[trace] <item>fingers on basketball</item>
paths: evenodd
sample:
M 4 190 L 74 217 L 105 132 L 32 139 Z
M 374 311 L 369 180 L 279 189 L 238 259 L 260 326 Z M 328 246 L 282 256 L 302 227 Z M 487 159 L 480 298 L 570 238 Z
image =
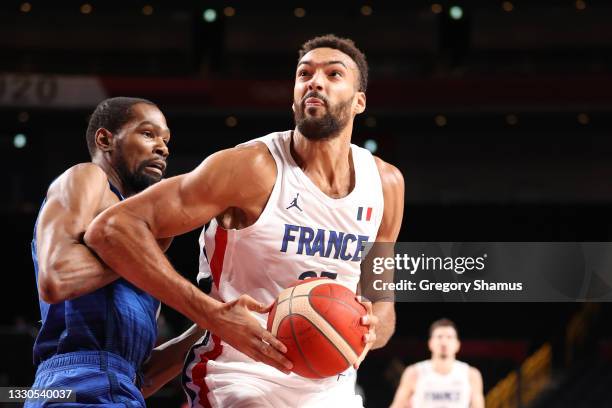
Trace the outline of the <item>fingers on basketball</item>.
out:
M 275 349 L 284 354 L 288 351 L 287 350 L 286 346 L 269 332 L 266 330 L 262 330 L 261 335 L 261 339 L 265 342 L 267 343 Z
M 270 345 L 264 342 L 260 342 L 258 346 L 258 356 L 261 361 L 276 368 L 284 373 L 289 374 L 292 364 L 280 353 L 276 350 Z

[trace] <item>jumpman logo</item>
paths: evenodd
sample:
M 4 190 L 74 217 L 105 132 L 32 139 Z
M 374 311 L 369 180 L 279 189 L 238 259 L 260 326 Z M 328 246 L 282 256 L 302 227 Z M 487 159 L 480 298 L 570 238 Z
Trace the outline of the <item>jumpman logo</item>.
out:
M 295 207 L 301 211 L 303 211 L 298 204 L 297 201 L 299 197 L 299 193 L 297 193 L 296 197 L 291 201 L 290 205 L 286 208 L 287 210 L 293 207 Z

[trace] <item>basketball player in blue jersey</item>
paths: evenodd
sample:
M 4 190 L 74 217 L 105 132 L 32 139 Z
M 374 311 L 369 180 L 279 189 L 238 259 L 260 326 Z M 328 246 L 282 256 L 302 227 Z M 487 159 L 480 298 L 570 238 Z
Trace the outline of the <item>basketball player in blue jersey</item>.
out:
M 189 402 L 194 407 L 362 407 L 362 400 L 354 393 L 355 369 L 351 368 L 339 376 L 313 380 L 290 373 L 291 365 L 282 354 L 287 349 L 263 327 L 269 307 L 281 290 L 299 279 L 316 276 L 327 276 L 355 291 L 360 283 L 361 265 L 359 242 L 396 242 L 403 215 L 404 181 L 398 169 L 351 143 L 354 117 L 366 108 L 367 64 L 364 56 L 350 40 L 329 35 L 315 38 L 303 45 L 295 74 L 293 107 L 296 129 L 271 134 L 209 156 L 192 172 L 165 180 L 109 209 L 98 216 L 86 231 L 85 242 L 119 275 L 182 313 L 209 332 L 193 347 L 185 372 Z M 205 295 L 177 273 L 156 244 L 156 240 L 184 233 L 211 222 L 202 237 L 214 284 L 212 296 Z M 361 322 L 370 329 L 363 339 L 367 348 L 383 347 L 395 329 L 394 303 L 382 300 L 368 304 L 369 312 Z
M 155 298 L 121 278 L 102 262 L 82 241 L 85 229 L 94 217 L 105 209 L 161 180 L 165 172 L 170 133 L 164 116 L 154 103 L 143 99 L 119 97 L 101 101 L 91 116 L 86 135 L 91 162 L 78 164 L 68 169 L 50 185 L 35 226 L 32 252 L 38 289 L 42 323 L 33 351 L 37 372 L 33 387 L 39 389 L 58 388 L 75 390 L 76 402 L 71 407 L 98 405 L 124 407 L 145 407 L 138 381 L 140 367 L 149 356 L 156 340 L 156 314 L 160 303 Z M 171 372 L 180 370 L 167 363 L 172 352 L 182 357 L 187 352 L 173 343 L 158 350 L 159 357 L 149 360 L 149 383 L 154 385 Z M 62 406 L 40 400 L 27 402 L 25 407 Z M 166 248 L 171 240 L 159 240 L 159 248 Z M 164 361 L 164 369 L 160 370 L 160 361 Z

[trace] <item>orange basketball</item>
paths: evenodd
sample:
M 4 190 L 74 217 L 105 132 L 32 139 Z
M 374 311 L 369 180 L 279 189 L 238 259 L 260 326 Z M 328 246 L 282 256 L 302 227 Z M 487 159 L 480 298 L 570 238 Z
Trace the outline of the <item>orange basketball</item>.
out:
M 280 293 L 268 317 L 267 329 L 287 346 L 286 356 L 293 364 L 293 372 L 308 378 L 323 378 L 336 375 L 344 371 L 356 361 L 364 349 L 362 338 L 369 328 L 360 324 L 361 317 L 367 313 L 365 307 L 357 301 L 352 291 L 328 278 L 316 278 L 298 282 Z

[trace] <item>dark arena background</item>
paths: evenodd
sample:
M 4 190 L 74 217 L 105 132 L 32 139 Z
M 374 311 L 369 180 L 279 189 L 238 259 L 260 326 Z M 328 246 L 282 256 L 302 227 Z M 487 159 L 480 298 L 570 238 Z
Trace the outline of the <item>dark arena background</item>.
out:
M 0 386 L 30 386 L 33 380 L 32 346 L 40 317 L 30 249 L 34 220 L 49 183 L 71 165 L 89 160 L 85 140 L 88 116 L 102 99 L 113 96 L 136 96 L 154 100 L 165 114 L 172 134 L 169 176 L 189 171 L 211 153 L 269 133 L 294 127 L 291 109 L 294 72 L 300 45 L 313 36 L 330 33 L 353 39 L 366 54 L 371 68 L 366 112 L 356 118 L 352 143 L 365 146 L 402 171 L 406 184 L 404 219 L 399 241 L 612 241 L 612 3 L 601 0 L 442 2 L 282 2 L 277 5 L 265 2 L 57 1 L 1 1 L 0 7 L 0 168 L 4 177 L 0 214 L 3 228 L 4 292 L 0 299 Z M 431 321 L 445 316 L 457 322 L 462 343 L 458 358 L 481 369 L 488 407 L 611 407 L 612 374 L 612 307 L 604 303 L 397 303 L 397 331 L 387 346 L 370 354 L 358 373 L 366 407 L 388 407 L 404 366 L 428 357 L 427 330 Z M 198 269 L 198 230 L 175 239 L 168 256 L 178 271 L 194 282 Z M 175 336 L 189 326 L 187 319 L 165 306 L 159 321 L 160 341 Z M 177 380 L 146 401 L 149 407 L 180 407 L 186 402 Z

